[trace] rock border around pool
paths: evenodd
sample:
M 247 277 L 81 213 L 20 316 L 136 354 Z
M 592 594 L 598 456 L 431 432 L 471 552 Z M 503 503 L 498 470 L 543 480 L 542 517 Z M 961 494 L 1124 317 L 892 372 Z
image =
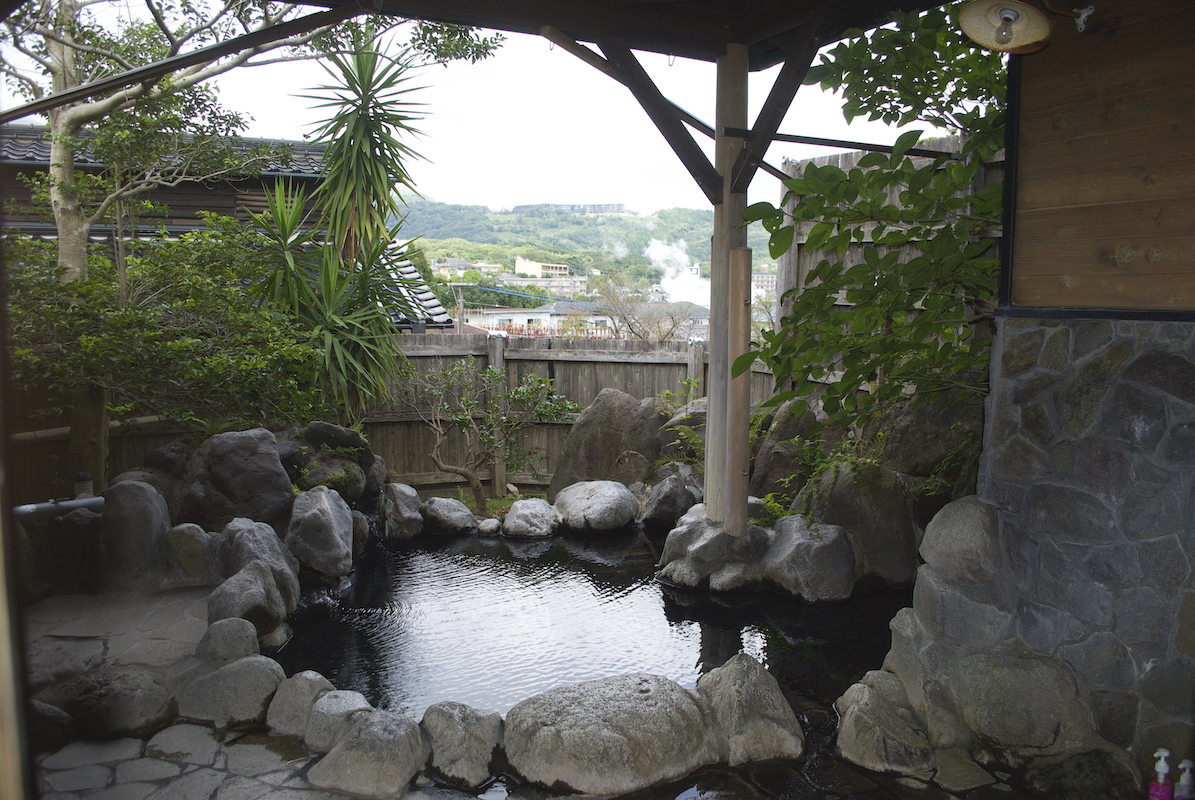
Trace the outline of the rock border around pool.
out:
M 476 790 L 496 777 L 496 766 L 507 765 L 528 782 L 558 790 L 607 795 L 624 794 L 687 775 L 703 766 L 802 757 L 805 748 L 801 726 L 774 678 L 751 656 L 741 653 L 701 678 L 693 691 L 661 676 L 642 673 L 613 676 L 552 689 L 519 702 L 505 717 L 449 700 L 428 707 L 421 722 L 373 706 L 358 692 L 338 690 L 321 674 L 307 670 L 286 678 L 276 661 L 257 654 L 253 626 L 245 620 L 225 619 L 210 625 L 193 663 L 179 666 L 190 678 L 178 692 L 176 724 L 203 724 L 221 731 L 265 726 L 272 734 L 297 738 L 314 754 L 323 754 L 305 776 L 311 787 L 366 797 L 399 797 L 420 774 L 466 791 Z

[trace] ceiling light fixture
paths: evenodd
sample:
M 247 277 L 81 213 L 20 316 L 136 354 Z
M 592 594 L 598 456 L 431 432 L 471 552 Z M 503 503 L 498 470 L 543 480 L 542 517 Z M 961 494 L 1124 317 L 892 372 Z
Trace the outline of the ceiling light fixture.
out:
M 1051 39 L 1052 25 L 1048 17 L 1039 9 L 1019 0 L 973 0 L 960 11 L 959 21 L 964 33 L 981 46 L 987 49 L 1018 54 L 1033 53 L 1045 47 Z

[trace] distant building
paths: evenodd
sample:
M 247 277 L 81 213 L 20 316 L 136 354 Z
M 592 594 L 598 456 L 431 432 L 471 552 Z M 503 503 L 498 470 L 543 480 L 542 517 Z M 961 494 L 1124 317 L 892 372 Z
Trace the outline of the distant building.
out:
M 515 336 L 599 338 L 611 338 L 614 325 L 610 317 L 592 304 L 576 303 L 561 300 L 552 302 L 535 308 L 466 309 L 465 318 L 468 324 L 490 331 L 502 331 Z
M 448 257 L 441 261 L 430 264 L 430 269 L 435 273 L 445 277 L 459 277 L 467 270 L 474 269 L 484 274 L 502 274 L 506 268 L 499 264 L 471 263 L 464 259 L 453 257 Z
M 539 262 L 521 257 L 516 257 L 514 271 L 516 275 L 537 278 L 552 278 L 569 277 L 569 268 L 567 264 L 547 263 Z
M 751 276 L 751 282 L 753 289 L 760 293 L 766 294 L 774 296 L 776 292 L 777 282 L 777 276 L 775 273 L 753 272 Z
M 516 205 L 510 212 L 514 214 L 531 214 L 537 211 L 559 211 L 567 213 L 584 214 L 616 214 L 635 213 L 626 211 L 624 204 L 570 205 L 550 204 Z

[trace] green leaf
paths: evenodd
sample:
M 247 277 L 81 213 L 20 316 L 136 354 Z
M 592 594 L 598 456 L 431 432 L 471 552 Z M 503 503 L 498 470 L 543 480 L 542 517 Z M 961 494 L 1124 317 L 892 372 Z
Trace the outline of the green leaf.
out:
M 769 253 L 771 258 L 775 259 L 788 252 L 792 245 L 795 231 L 794 227 L 790 225 L 781 228 L 772 234 L 769 240 Z
M 912 130 L 901 135 L 897 140 L 893 148 L 890 161 L 893 163 L 900 160 L 908 150 L 914 147 L 919 141 L 923 131 L 919 130 Z

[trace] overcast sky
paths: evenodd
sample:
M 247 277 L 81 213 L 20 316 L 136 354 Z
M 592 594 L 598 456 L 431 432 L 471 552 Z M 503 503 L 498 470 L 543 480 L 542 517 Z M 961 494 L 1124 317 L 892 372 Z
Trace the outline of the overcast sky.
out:
M 410 167 L 418 189 L 425 198 L 447 203 L 485 205 L 495 210 L 533 203 L 624 204 L 628 210 L 646 214 L 669 207 L 709 208 L 704 195 L 627 89 L 569 53 L 537 36 L 511 35 L 495 56 L 477 64 L 458 63 L 413 71 L 409 85 L 420 88 L 410 98 L 423 104 L 424 119 L 417 124 L 423 134 L 414 147 L 426 159 Z M 294 96 L 327 80 L 317 64 L 302 63 L 234 71 L 220 80 L 221 99 L 229 107 L 254 116 L 248 135 L 276 138 L 301 138 L 318 114 L 309 110 L 311 102 Z M 803 87 L 780 130 L 788 133 L 889 144 L 896 140 L 897 131 L 877 123 L 843 123 L 839 100 L 815 87 Z M 715 65 L 651 54 L 637 54 L 666 97 L 711 125 L 714 121 Z M 767 160 L 779 168 L 783 158 L 806 158 L 833 150 L 778 143 L 770 149 Z M 749 101 L 753 121 L 779 68 L 752 74 Z M 779 200 L 780 182 L 759 171 L 749 191 L 749 202 Z M 694 134 L 713 160 L 708 137 Z

